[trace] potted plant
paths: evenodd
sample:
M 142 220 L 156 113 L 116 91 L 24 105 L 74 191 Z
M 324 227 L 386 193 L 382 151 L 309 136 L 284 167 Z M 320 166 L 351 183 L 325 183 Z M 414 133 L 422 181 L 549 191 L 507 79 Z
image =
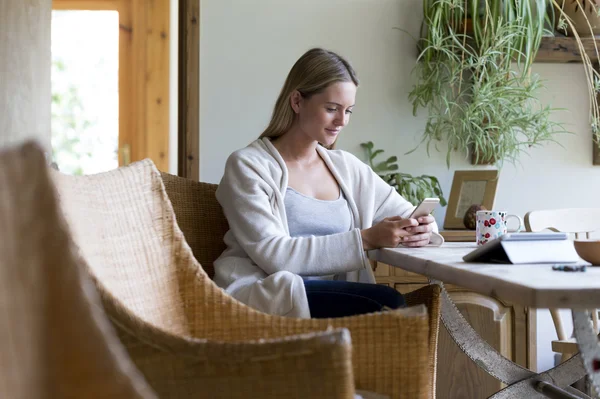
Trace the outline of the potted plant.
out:
M 429 175 L 413 176 L 406 173 L 402 173 L 398 171 L 397 156 L 392 156 L 381 162 L 376 162 L 375 159 L 384 152 L 382 149 L 374 149 L 374 143 L 370 141 L 365 143 L 360 144 L 365 150 L 367 157 L 367 162 L 371 167 L 382 179 L 395 188 L 397 192 L 410 202 L 415 205 L 419 203 L 424 199 L 433 197 L 440 198 L 440 206 L 446 206 L 447 202 L 443 195 L 441 187 L 437 178 Z
M 506 159 L 514 163 L 521 153 L 531 147 L 555 140 L 555 135 L 565 131 L 562 125 L 552 120 L 551 116 L 555 109 L 540 103 L 539 95 L 543 85 L 539 77 L 531 72 L 531 66 L 535 58 L 543 35 L 553 33 L 546 30 L 545 26 L 553 26 L 552 15 L 547 12 L 548 6 L 557 4 L 555 0 L 423 0 L 424 19 L 419 44 L 420 52 L 415 70 L 418 80 L 409 95 L 415 115 L 420 107 L 427 108 L 428 116 L 422 140 L 426 144 L 428 152 L 432 143 L 447 141 L 446 161 L 449 167 L 452 153 L 457 150 L 472 154 L 472 163 L 496 163 L 499 167 Z

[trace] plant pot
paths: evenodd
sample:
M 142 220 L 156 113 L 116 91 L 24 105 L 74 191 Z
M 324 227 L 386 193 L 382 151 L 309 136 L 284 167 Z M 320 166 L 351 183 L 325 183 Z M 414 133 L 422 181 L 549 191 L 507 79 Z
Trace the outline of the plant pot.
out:
M 485 159 L 480 155 L 475 150 L 473 146 L 469 146 L 470 161 L 472 165 L 492 165 L 496 163 L 497 159 L 493 156 L 486 159 Z
M 450 22 L 449 25 L 452 29 L 452 30 L 458 34 L 465 34 L 470 37 L 472 37 L 474 33 L 473 19 L 469 17 L 465 18 L 467 19 L 462 20 L 457 24 L 453 22 Z M 466 24 L 466 30 L 465 27 L 465 22 Z
M 486 13 L 486 9 L 488 4 L 487 0 L 465 0 L 465 10 L 467 11 L 466 26 L 466 34 L 473 37 L 474 31 L 474 16 L 478 23 L 483 30 L 487 22 Z M 471 9 L 473 1 L 477 1 L 477 10 L 475 15 L 471 14 Z M 464 29 L 463 24 L 461 22 L 461 28 Z M 459 31 L 462 33 L 464 30 Z
M 600 34 L 600 18 L 598 15 L 597 11 L 600 6 L 600 0 L 562 0 L 562 2 L 559 0 L 558 3 L 562 5 L 563 12 L 570 18 L 579 36 L 583 37 L 587 37 Z M 566 29 L 558 29 L 558 23 L 560 19 L 560 10 L 555 10 L 555 28 L 560 32 L 572 37 L 573 33 L 568 23 Z M 579 6 L 580 3 L 582 7 Z

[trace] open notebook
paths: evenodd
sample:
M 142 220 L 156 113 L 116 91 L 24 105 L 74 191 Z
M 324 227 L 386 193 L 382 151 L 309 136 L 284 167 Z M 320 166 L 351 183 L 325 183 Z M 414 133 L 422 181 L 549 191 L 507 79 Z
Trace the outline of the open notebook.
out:
M 464 262 L 493 263 L 511 263 L 515 264 L 534 263 L 572 263 L 581 261 L 574 248 L 573 242 L 569 238 L 567 233 L 508 233 L 477 248 L 463 257 Z

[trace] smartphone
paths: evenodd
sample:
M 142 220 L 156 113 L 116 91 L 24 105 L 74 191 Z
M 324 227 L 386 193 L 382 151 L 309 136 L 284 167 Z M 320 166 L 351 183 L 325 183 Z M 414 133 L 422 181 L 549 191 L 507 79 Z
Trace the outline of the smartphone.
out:
M 435 208 L 440 202 L 439 198 L 424 198 L 414 210 L 408 218 L 416 218 L 429 215 Z

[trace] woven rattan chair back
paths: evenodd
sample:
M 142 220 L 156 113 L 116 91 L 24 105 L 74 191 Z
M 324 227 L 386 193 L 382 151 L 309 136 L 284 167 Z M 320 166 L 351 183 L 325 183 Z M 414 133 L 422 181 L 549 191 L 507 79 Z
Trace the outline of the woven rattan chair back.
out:
M 178 225 L 182 231 L 196 258 L 209 276 L 213 279 L 214 273 L 214 262 L 226 248 L 223 237 L 230 228 L 220 205 L 216 199 L 215 194 L 218 184 L 200 183 L 166 173 L 161 173 L 167 194 L 172 203 Z
M 134 366 L 107 319 L 93 284 L 79 263 L 63 220 L 59 213 L 54 189 L 49 178 L 44 154 L 36 145 L 28 144 L 22 147 L 0 152 L 0 385 L 0 398 L 156 398 Z
M 214 317 L 217 308 L 210 304 L 217 293 L 213 285 L 204 285 L 203 280 L 209 278 L 194 258 L 181 232 L 177 226 L 171 204 L 165 192 L 160 174 L 151 161 L 146 160 L 109 172 L 87 176 L 67 176 L 57 172 L 53 173 L 62 208 L 79 249 L 108 304 L 120 309 L 124 315 L 176 335 L 193 336 L 195 326 L 201 325 L 203 319 Z M 196 300 L 199 289 L 206 302 L 206 306 Z

